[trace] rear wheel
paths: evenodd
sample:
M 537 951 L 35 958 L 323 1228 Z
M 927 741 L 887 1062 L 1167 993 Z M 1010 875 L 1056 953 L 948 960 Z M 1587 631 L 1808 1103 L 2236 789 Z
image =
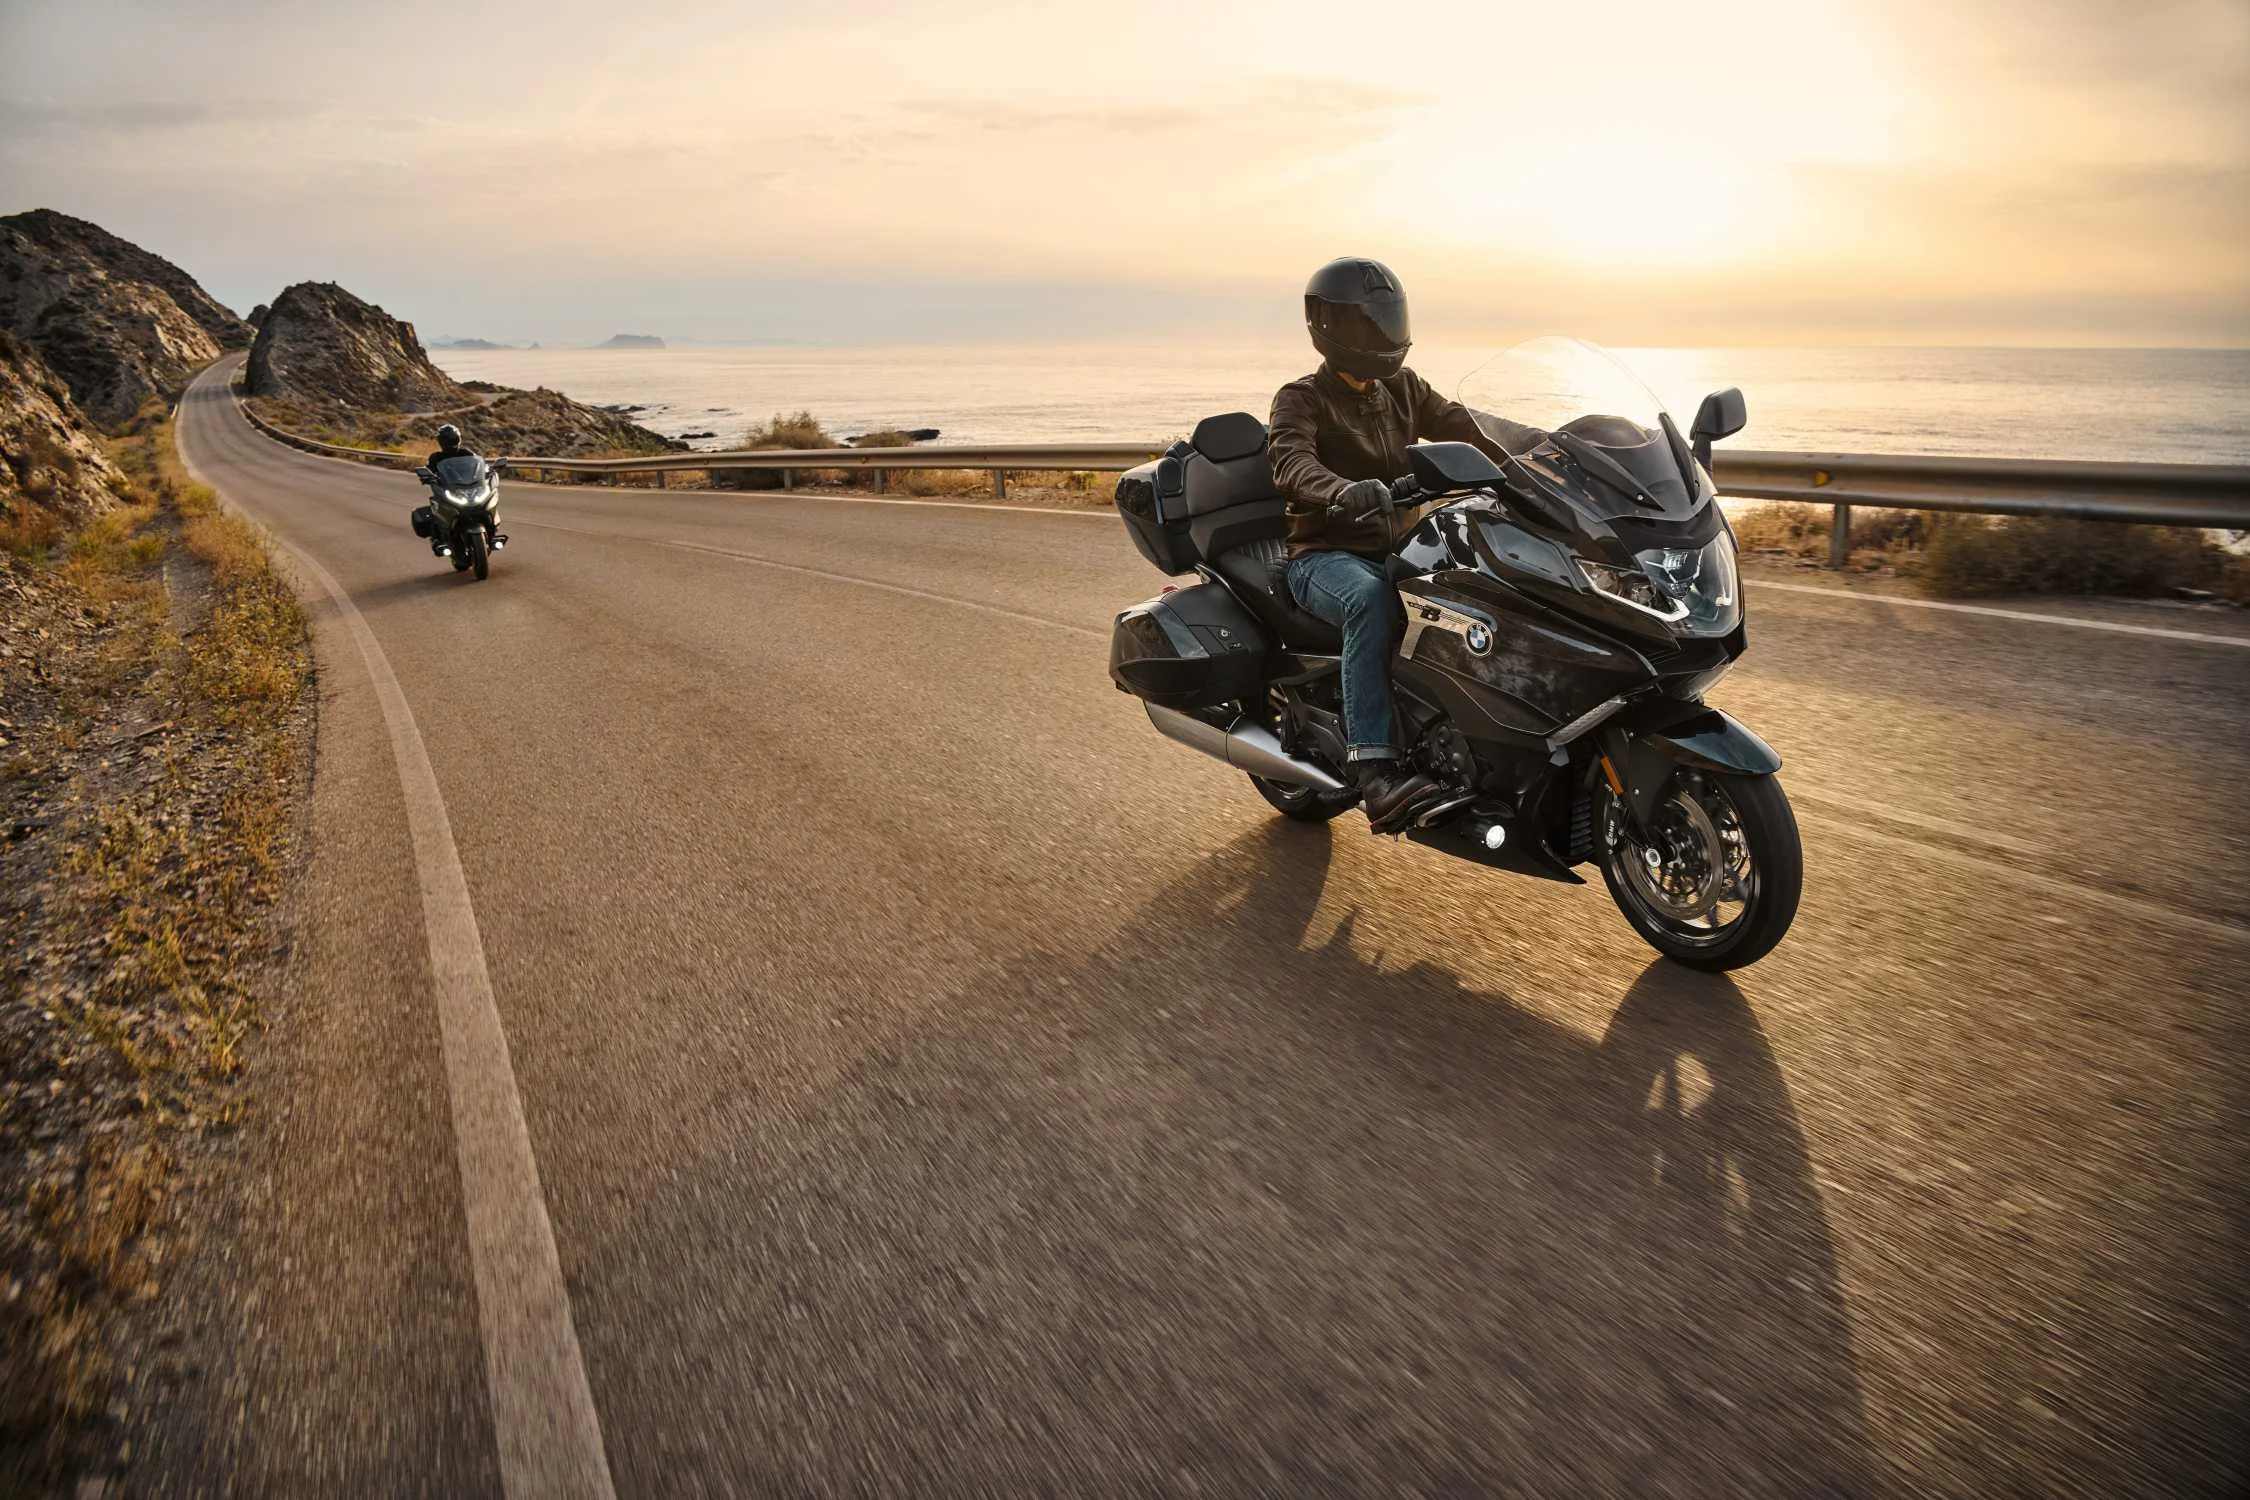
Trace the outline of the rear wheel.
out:
M 1262 797 L 1284 816 L 1300 822 L 1327 823 L 1357 804 L 1359 794 L 1350 790 L 1332 792 L 1309 786 L 1273 781 L 1253 774 L 1248 777 Z
M 1777 778 L 1744 776 L 1684 768 L 1663 789 L 1644 834 L 1635 834 L 1615 798 L 1606 800 L 1600 857 L 1605 883 L 1622 914 L 1651 945 L 1677 962 L 1700 969 L 1726 970 L 1751 964 L 1772 950 L 1790 927 L 1802 892 L 1802 852 L 1794 816 Z
M 471 529 L 464 538 L 464 551 L 477 579 L 482 580 L 489 576 L 489 554 L 482 529 Z

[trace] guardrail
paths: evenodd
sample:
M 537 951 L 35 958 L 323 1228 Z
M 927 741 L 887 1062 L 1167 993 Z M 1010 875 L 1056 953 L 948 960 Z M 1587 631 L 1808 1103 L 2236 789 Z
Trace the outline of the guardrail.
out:
M 1724 497 L 1832 505 L 1831 564 L 1840 568 L 1848 557 L 1852 507 L 2036 516 L 2228 529 L 2250 529 L 2250 466 L 2157 464 L 1916 456 L 1827 454 L 1737 450 L 1716 453 L 1713 477 Z M 612 475 L 684 472 L 727 470 L 779 471 L 785 490 L 800 470 L 869 471 L 879 494 L 893 469 L 985 470 L 991 473 L 996 498 L 1005 498 L 1008 473 L 1034 471 L 1121 471 L 1160 455 L 1165 444 L 1087 444 L 934 445 L 909 448 L 691 451 L 622 458 L 510 457 L 516 472 Z M 312 452 L 411 469 L 419 466 L 415 456 L 332 444 L 278 429 L 239 402 L 252 425 L 279 441 Z

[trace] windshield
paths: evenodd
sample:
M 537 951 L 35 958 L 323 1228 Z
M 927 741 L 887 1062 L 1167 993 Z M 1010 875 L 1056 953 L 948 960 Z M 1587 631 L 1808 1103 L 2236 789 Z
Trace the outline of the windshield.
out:
M 481 484 L 487 474 L 487 465 L 481 457 L 465 454 L 442 459 L 433 470 L 446 487 L 456 489 L 469 489 Z
M 1539 429 L 1587 475 L 1629 503 L 1664 510 L 1687 503 L 1697 491 L 1696 472 L 1685 441 L 1659 398 L 1609 351 L 1579 339 L 1551 336 L 1526 341 L 1482 364 L 1461 382 L 1459 400 L 1474 411 L 1490 437 L 1521 450 L 1490 417 Z

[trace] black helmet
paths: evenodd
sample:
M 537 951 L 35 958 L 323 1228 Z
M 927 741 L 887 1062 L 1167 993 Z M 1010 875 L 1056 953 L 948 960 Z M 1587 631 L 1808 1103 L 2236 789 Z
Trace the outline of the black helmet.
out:
M 441 449 L 450 450 L 461 446 L 461 434 L 458 428 L 449 423 L 440 426 L 435 436 Z
M 1411 341 L 1406 298 L 1398 278 L 1381 262 L 1348 256 L 1332 261 L 1316 272 L 1307 285 L 1304 298 L 1306 323 L 1315 346 L 1333 367 L 1363 379 L 1381 379 L 1396 373 L 1402 366 Z

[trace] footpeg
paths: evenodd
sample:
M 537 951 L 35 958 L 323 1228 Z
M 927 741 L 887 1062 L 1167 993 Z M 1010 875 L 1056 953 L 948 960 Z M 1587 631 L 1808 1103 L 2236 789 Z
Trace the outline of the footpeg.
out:
M 1474 792 L 1461 792 L 1456 794 L 1444 795 L 1417 812 L 1413 819 L 1413 826 L 1418 829 L 1428 829 L 1434 827 L 1474 800 Z

